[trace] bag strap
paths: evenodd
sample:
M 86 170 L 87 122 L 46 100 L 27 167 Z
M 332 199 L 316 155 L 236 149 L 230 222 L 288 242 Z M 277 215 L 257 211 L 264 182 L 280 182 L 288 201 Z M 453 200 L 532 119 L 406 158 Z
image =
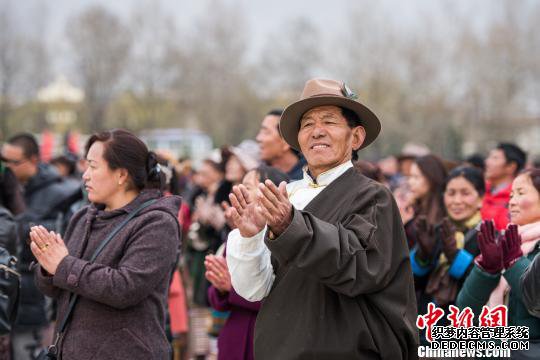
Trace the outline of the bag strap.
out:
M 92 262 L 97 258 L 102 251 L 118 232 L 132 219 L 145 208 L 153 204 L 158 200 L 152 199 L 147 201 L 141 205 L 132 212 L 118 225 L 113 229 L 111 233 L 106 237 L 95 251 L 89 261 Z M 50 352 L 52 347 L 56 348 L 56 346 L 68 322 L 70 316 L 79 297 L 77 294 L 73 294 L 68 305 L 68 309 L 59 326 L 54 343 L 49 348 Z
M 155 203 L 157 199 L 151 199 L 141 205 L 126 217 L 123 222 L 118 225 L 100 245 L 95 251 L 89 261 L 92 262 L 96 259 L 105 247 L 120 230 L 133 218 L 144 209 L 149 206 Z

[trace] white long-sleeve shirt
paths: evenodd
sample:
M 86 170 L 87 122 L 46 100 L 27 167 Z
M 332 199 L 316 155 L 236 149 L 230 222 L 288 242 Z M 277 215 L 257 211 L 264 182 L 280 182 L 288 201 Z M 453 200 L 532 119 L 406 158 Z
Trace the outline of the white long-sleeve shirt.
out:
M 233 287 L 238 294 L 250 301 L 259 301 L 268 295 L 275 278 L 271 262 L 271 253 L 264 243 L 265 234 L 267 230 L 266 226 L 262 231 L 250 238 L 243 238 L 238 229 L 229 232 L 227 244 L 227 263 L 231 277 Z M 303 179 L 287 184 L 287 192 L 291 203 L 297 210 L 303 210 L 323 189 L 353 166 L 351 160 L 342 164 L 319 175 L 315 182 L 308 174 L 305 167 Z

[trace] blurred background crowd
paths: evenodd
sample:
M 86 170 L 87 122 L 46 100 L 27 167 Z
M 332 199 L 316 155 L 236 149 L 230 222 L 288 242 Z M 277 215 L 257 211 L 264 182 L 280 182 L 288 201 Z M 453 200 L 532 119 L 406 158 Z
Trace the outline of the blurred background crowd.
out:
M 459 292 L 473 266 L 472 258 L 481 253 L 475 234 L 482 219 L 494 220 L 497 230 L 504 230 L 511 220 L 521 226 L 529 225 L 526 248 L 535 255 L 538 250 L 537 241 L 540 237 L 540 163 L 514 143 L 499 143 L 486 154 L 475 154 L 464 159 L 442 158 L 422 144 L 408 142 L 401 152 L 373 161 L 360 159 L 353 162 L 356 169 L 368 177 L 387 186 L 393 193 L 401 214 L 411 252 L 411 261 L 416 285 L 419 314 L 424 314 L 431 300 L 444 307 L 456 303 Z M 219 347 L 221 358 L 252 358 L 253 327 L 260 304 L 246 301 L 233 291 L 225 259 L 225 242 L 231 229 L 224 215 L 231 187 L 242 182 L 250 190 L 256 188 L 258 182 L 270 179 L 276 183 L 301 179 L 305 160 L 281 138 L 277 127 L 282 110 L 274 108 L 264 116 L 255 139 L 215 149 L 195 167 L 189 158 L 176 158 L 165 151 L 156 151 L 167 181 L 166 193 L 181 195 L 184 201 L 178 215 L 183 231 L 182 256 L 170 286 L 168 331 L 178 359 L 216 357 Z M 18 267 L 22 274 L 21 308 L 11 338 L 13 346 L 25 343 L 23 351 L 30 353 L 51 341 L 51 327 L 54 321 L 54 304 L 37 291 L 28 267 L 33 258 L 27 245 L 28 227 L 33 223 L 44 224 L 62 234 L 72 214 L 87 203 L 80 176 L 87 166 L 81 154 L 70 152 L 67 140 L 64 154 L 52 158 L 45 163 L 41 157 L 44 142 L 39 145 L 32 134 L 22 133 L 9 138 L 2 147 L 0 192 L 1 206 L 0 239 L 4 247 L 20 258 Z M 529 171 L 532 187 L 525 195 L 530 206 L 517 203 L 513 181 L 525 170 Z M 470 259 L 463 262 L 459 254 L 465 249 Z

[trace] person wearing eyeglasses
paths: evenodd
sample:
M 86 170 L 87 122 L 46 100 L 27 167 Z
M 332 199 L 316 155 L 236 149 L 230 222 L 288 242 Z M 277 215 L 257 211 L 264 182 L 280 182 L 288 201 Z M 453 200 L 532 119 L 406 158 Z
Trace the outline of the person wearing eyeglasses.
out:
M 13 352 L 14 358 L 22 360 L 31 359 L 32 353 L 41 347 L 41 339 L 43 330 L 49 323 L 46 312 L 46 302 L 44 297 L 36 287 L 33 281 L 33 275 L 29 268 L 31 263 L 35 260 L 28 244 L 28 235 L 32 223 L 44 225 L 48 230 L 59 231 L 59 225 L 65 203 L 74 191 L 79 191 L 78 187 L 68 186 L 51 166 L 41 163 L 39 145 L 33 134 L 22 133 L 14 136 L 4 143 L 1 150 L 2 163 L 12 172 L 18 181 L 23 194 L 23 199 L 25 210 L 16 217 L 20 232 L 18 251 L 16 255 L 19 259 L 18 268 L 21 273 L 21 291 L 20 306 L 15 326 L 12 334 Z

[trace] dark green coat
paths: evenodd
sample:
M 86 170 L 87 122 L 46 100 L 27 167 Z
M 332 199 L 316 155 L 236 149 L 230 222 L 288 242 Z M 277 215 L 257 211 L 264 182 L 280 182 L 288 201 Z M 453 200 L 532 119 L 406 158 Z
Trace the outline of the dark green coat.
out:
M 503 275 L 511 288 L 508 305 L 508 324 L 511 326 L 528 326 L 530 339 L 540 339 L 540 319 L 529 314 L 523 302 L 523 295 L 521 287 L 521 278 L 528 268 L 535 257 L 539 252 L 539 248 L 537 245 L 532 252 L 525 257 L 521 257 L 512 267 L 505 271 Z M 494 275 L 485 272 L 475 265 L 473 269 L 467 278 L 458 296 L 457 306 L 461 309 L 469 305 L 475 314 L 475 320 L 481 313 L 482 307 L 486 304 L 492 291 L 495 289 L 499 282 L 501 274 Z

